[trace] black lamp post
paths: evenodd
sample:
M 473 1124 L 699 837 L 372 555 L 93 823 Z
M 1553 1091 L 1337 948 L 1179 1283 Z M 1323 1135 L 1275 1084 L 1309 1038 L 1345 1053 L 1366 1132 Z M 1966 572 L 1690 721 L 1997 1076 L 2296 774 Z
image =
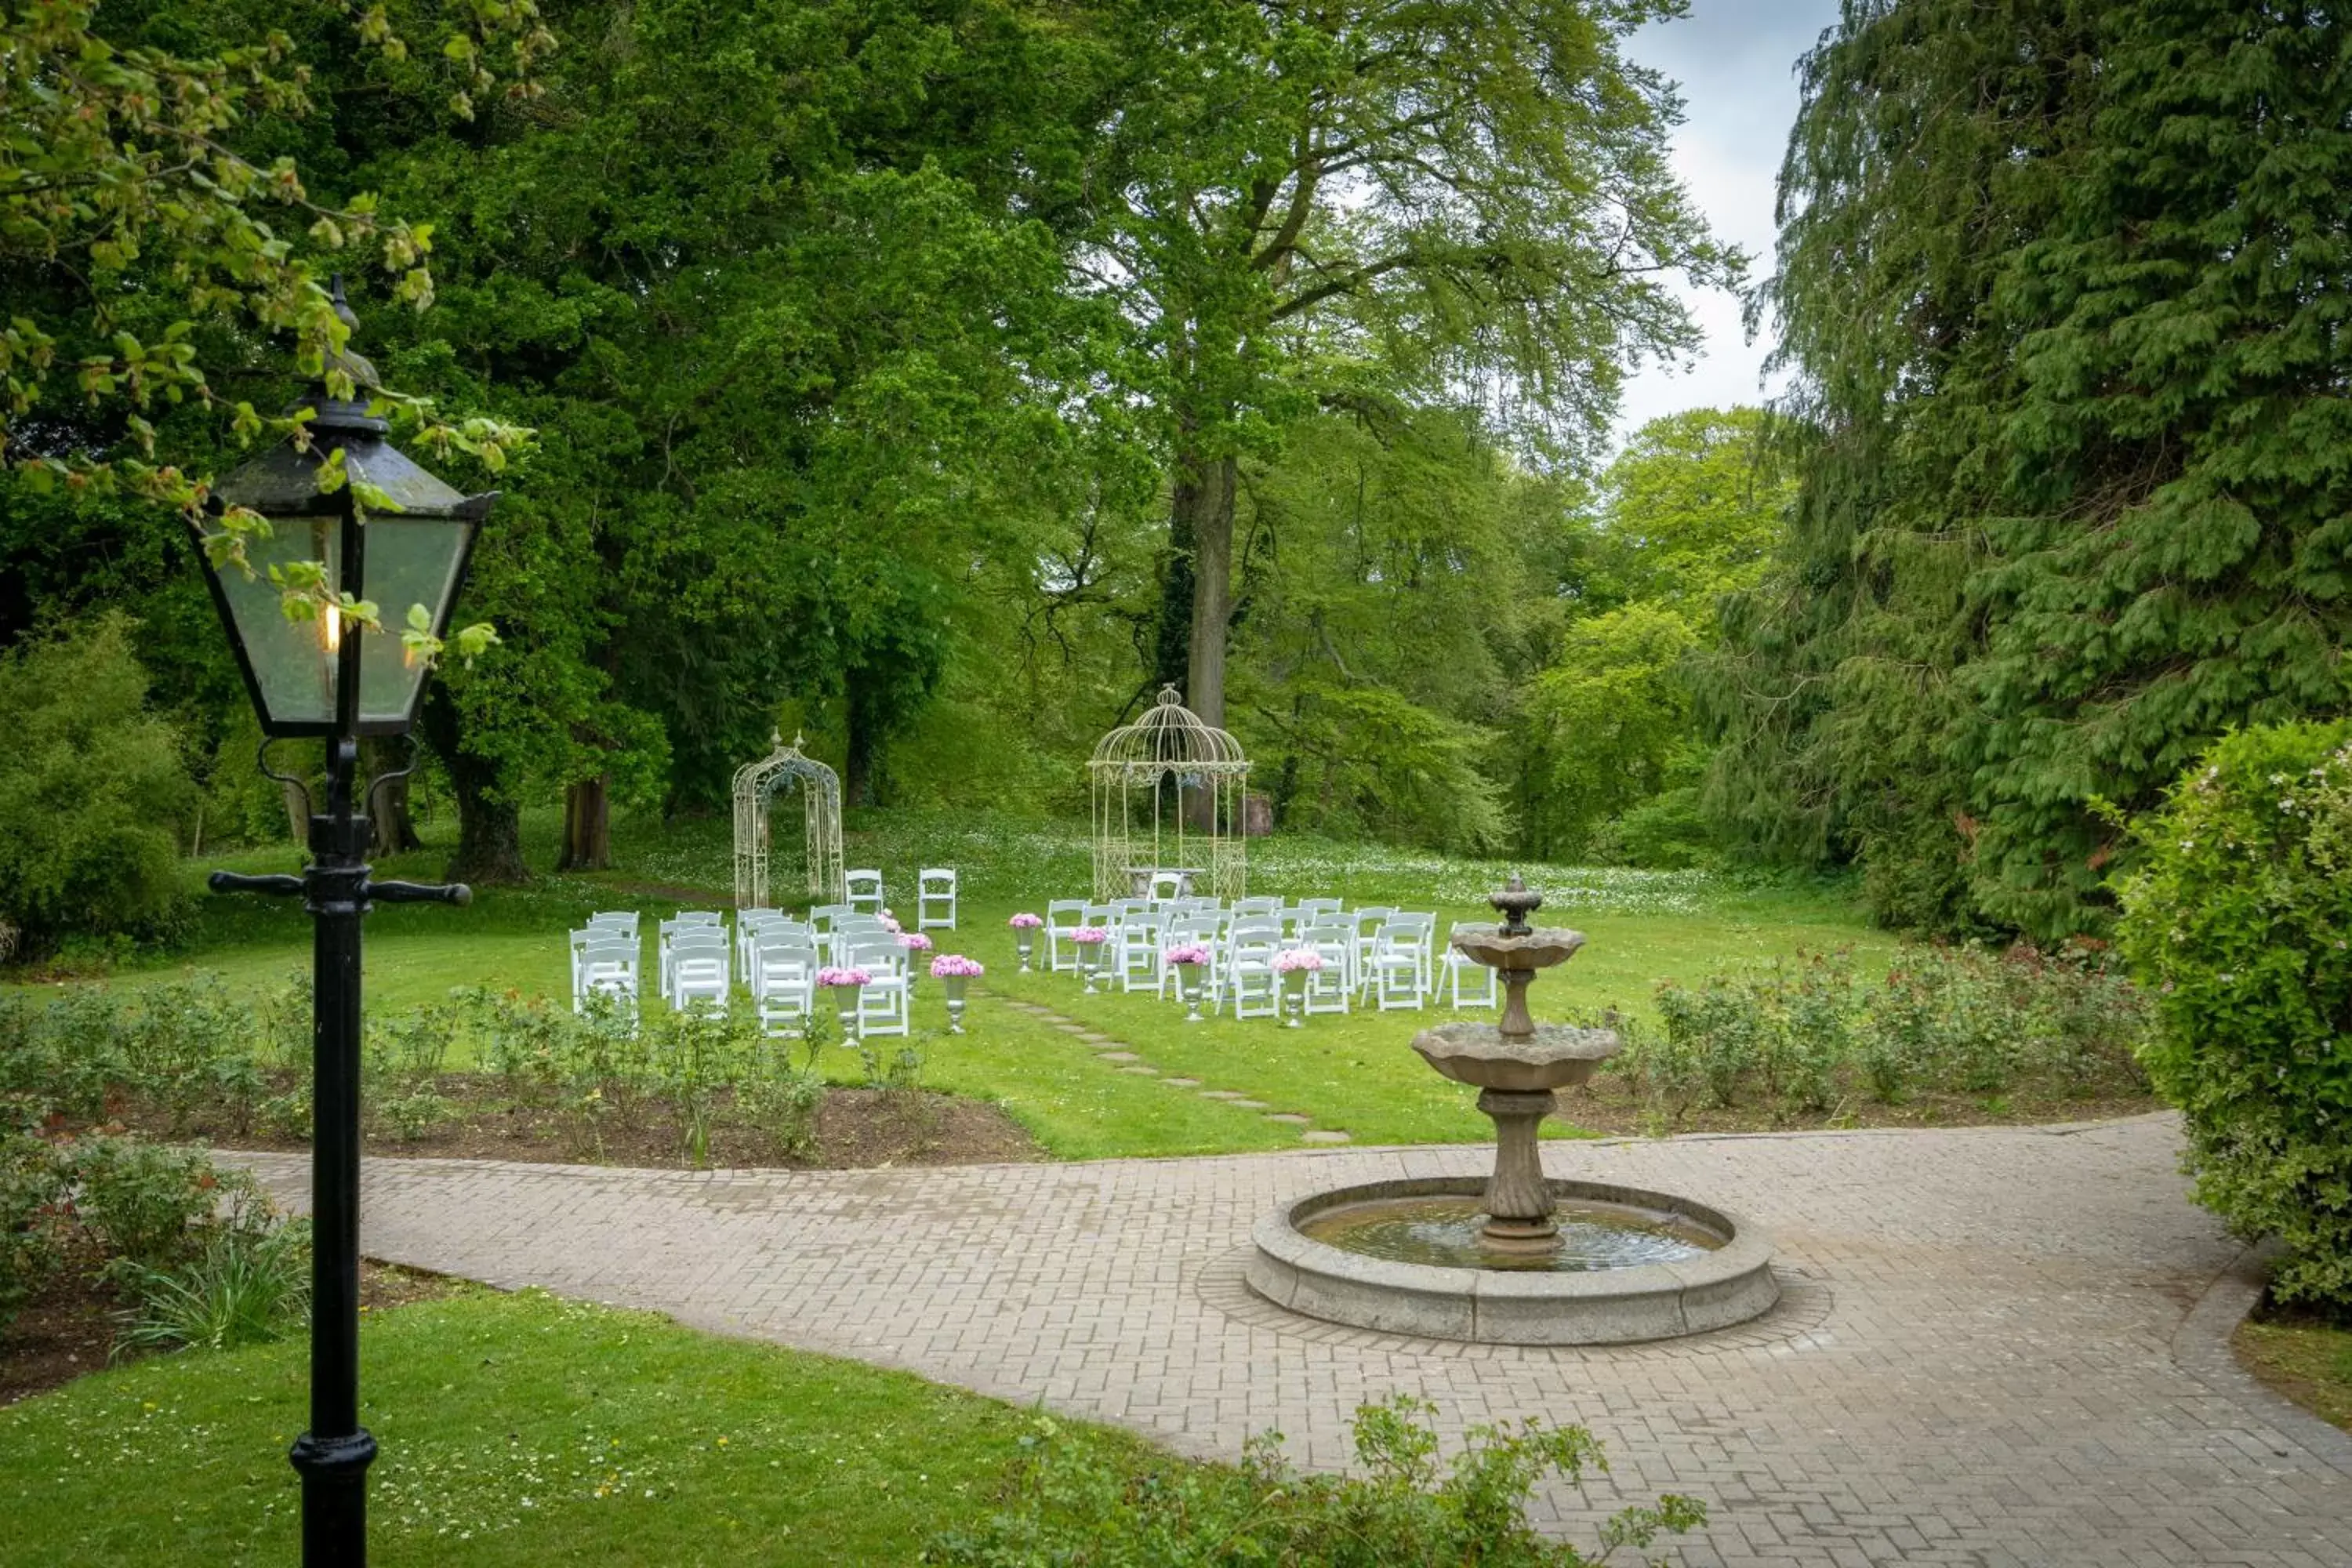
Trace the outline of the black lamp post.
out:
M 357 1568 L 365 1559 L 365 1474 L 376 1445 L 358 1418 L 357 1376 L 362 921 L 373 900 L 469 902 L 468 888 L 372 880 L 363 858 L 371 831 L 353 797 L 359 737 L 405 735 L 415 721 L 426 671 L 394 632 L 370 633 L 329 606 L 311 621 L 289 620 L 268 566 L 320 561 L 330 589 L 379 605 L 384 622 L 396 626 L 413 604 L 425 606 L 434 636 L 444 636 L 474 540 L 496 494 L 464 497 L 386 443 L 386 424 L 368 412 L 377 375 L 364 357 L 346 351 L 340 363 L 355 383 L 355 401 L 331 398 L 323 380 L 311 387 L 310 447 L 278 447 L 242 467 L 217 486 L 221 503 L 248 507 L 270 522 L 269 537 L 248 542 L 252 574 L 215 567 L 200 544 L 197 553 L 268 741 L 311 736 L 327 740 L 327 809 L 309 816 L 310 864 L 301 877 L 212 874 L 213 889 L 303 895 L 314 922 L 313 1273 L 310 1423 L 289 1453 L 302 1487 L 302 1560 L 308 1568 Z M 317 471 L 340 448 L 347 473 L 390 499 L 396 510 L 363 507 L 350 482 L 322 492 Z M 355 327 L 338 279 L 334 298 L 341 319 Z

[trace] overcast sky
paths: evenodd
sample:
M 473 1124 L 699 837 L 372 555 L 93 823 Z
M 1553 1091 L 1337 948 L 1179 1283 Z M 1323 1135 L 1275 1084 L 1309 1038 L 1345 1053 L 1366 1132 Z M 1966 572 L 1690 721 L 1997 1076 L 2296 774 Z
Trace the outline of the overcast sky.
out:
M 1688 18 L 1644 28 L 1631 40 L 1631 54 L 1680 83 L 1686 118 L 1675 135 L 1675 168 L 1717 235 L 1751 255 L 1750 278 L 1767 276 L 1771 267 L 1775 178 L 1798 102 L 1794 62 L 1836 20 L 1839 0 L 1693 0 Z M 1622 437 L 1650 418 L 1696 406 L 1757 403 L 1764 394 L 1759 381 L 1769 342 L 1747 342 L 1738 299 L 1725 291 L 1686 291 L 1685 296 L 1708 341 L 1688 368 L 1648 367 L 1628 381 L 1619 428 Z

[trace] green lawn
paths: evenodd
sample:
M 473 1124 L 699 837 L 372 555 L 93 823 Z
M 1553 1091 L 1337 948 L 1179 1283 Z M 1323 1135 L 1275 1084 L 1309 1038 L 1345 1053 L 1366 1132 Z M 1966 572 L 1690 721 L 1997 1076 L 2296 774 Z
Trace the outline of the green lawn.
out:
M 2249 1320 L 2237 1330 L 2232 1344 L 2242 1362 L 2277 1392 L 2337 1426 L 2352 1432 L 2352 1326 L 2294 1313 L 2272 1313 Z
M 383 1447 L 371 1475 L 371 1560 L 388 1568 L 580 1563 L 660 1566 L 907 1562 L 933 1532 L 984 1507 L 1032 1417 L 1013 1407 L 893 1372 L 692 1332 L 655 1315 L 605 1310 L 530 1292 L 509 1297 L 474 1291 L 372 1318 L 362 1327 L 364 1418 Z M 296 1559 L 299 1491 L 284 1453 L 305 1416 L 306 1353 L 300 1339 L 247 1351 L 170 1356 L 90 1376 L 0 1411 L 0 1514 L 8 1520 L 1 1557 L 23 1563 L 281 1564 Z M 1139 1457 L 1139 1442 L 1099 1429 L 1089 1439 Z
M 880 815 L 850 855 L 898 869 L 934 837 L 971 861 L 961 931 L 934 937 L 988 963 L 962 1037 L 949 1037 L 935 987 L 919 992 L 918 1017 L 929 1085 L 999 1102 L 1057 1157 L 1177 1155 L 1294 1146 L 1296 1131 L 1101 1062 L 1067 1035 L 1002 1005 L 1000 995 L 1043 1002 L 1129 1042 L 1163 1071 L 1202 1079 L 1375 1143 L 1478 1139 L 1489 1131 L 1465 1092 L 1434 1076 L 1407 1046 L 1432 1014 L 1368 1012 L 1314 1020 L 1301 1031 L 1228 1018 L 1187 1027 L 1176 1005 L 1140 995 L 1085 996 L 1073 976 L 1020 975 L 1006 918 L 1017 908 L 1039 909 L 1083 871 L 1066 835 Z M 484 889 L 471 909 L 393 905 L 370 916 L 366 942 L 367 1006 L 376 1016 L 425 1005 L 459 986 L 481 985 L 560 998 L 567 992 L 565 931 L 595 908 L 636 907 L 651 919 L 684 905 L 725 908 L 728 863 L 722 825 L 641 823 L 619 835 L 628 871 L 544 879 L 530 889 Z M 1852 947 L 1864 972 L 1888 963 L 1895 945 L 1829 892 L 1748 891 L 1683 874 L 1554 872 L 1555 904 L 1539 918 L 1581 928 L 1591 941 L 1569 965 L 1539 981 L 1531 995 L 1539 1018 L 1617 1007 L 1642 1017 L 1660 979 L 1689 980 L 1804 949 Z M 257 992 L 308 967 L 309 925 L 296 900 L 207 897 L 194 940 L 170 962 L 127 965 L 110 983 L 135 986 L 194 969 Z M 1480 905 L 1412 897 L 1414 886 L 1465 893 L 1501 868 L 1309 844 L 1268 847 L 1260 879 L 1293 897 L 1333 888 L 1359 902 L 1381 898 L 1438 910 L 1441 923 L 1493 917 Z M 246 870 L 287 868 L 299 858 L 278 847 L 205 860 Z M 435 877 L 446 851 L 436 847 L 386 865 L 385 875 Z M 836 1048 L 824 1065 L 835 1080 L 858 1081 L 857 1058 Z M 533 845 L 549 825 L 532 821 Z

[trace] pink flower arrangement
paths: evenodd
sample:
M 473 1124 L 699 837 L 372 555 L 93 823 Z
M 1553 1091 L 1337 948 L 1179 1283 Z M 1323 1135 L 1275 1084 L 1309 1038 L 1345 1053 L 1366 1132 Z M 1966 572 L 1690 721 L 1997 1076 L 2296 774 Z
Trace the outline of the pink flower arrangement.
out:
M 1276 954 L 1273 963 L 1274 971 L 1283 973 L 1300 972 L 1313 973 L 1325 968 L 1323 956 L 1313 949 L 1287 949 Z
M 894 934 L 898 933 L 902 929 L 900 923 L 885 910 L 878 918 L 880 925 L 885 931 Z
M 1205 964 L 1211 962 L 1212 956 L 1210 951 L 1205 945 L 1198 943 L 1188 943 L 1169 947 L 1164 953 L 1165 962 L 1175 964 Z
M 920 932 L 900 933 L 897 939 L 901 946 L 911 951 L 930 951 L 934 945 L 931 939 Z
M 1007 923 L 1014 930 L 1033 931 L 1042 926 L 1044 922 L 1040 917 L 1033 912 L 1024 911 L 1013 914 Z
M 1081 926 L 1069 932 L 1069 940 L 1081 945 L 1097 945 L 1107 941 L 1109 933 L 1106 928 L 1088 926 Z
M 844 968 L 827 966 L 820 969 L 815 981 L 820 986 L 864 986 L 871 983 L 873 977 L 867 971 L 856 967 Z
M 984 966 L 979 962 L 960 954 L 949 953 L 935 958 L 930 964 L 930 973 L 936 978 L 977 978 L 984 973 Z

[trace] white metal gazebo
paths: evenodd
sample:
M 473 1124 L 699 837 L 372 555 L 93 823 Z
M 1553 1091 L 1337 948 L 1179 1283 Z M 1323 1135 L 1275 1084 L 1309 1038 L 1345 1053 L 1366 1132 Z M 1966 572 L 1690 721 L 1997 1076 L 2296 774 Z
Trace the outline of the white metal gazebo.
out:
M 1183 889 L 1230 900 L 1246 894 L 1244 805 L 1249 762 L 1233 735 L 1205 722 L 1184 706 L 1173 685 L 1162 688 L 1154 705 L 1135 721 L 1104 735 L 1088 762 L 1093 803 L 1095 896 L 1098 900 L 1152 893 L 1154 880 L 1172 878 Z
M 843 902 L 846 896 L 841 820 L 841 789 L 834 769 L 803 753 L 801 737 L 786 747 L 779 733 L 772 736 L 772 752 L 737 770 L 733 783 L 735 895 L 738 908 L 769 908 L 770 801 L 779 791 L 800 790 L 804 797 L 807 889 L 813 902 Z

